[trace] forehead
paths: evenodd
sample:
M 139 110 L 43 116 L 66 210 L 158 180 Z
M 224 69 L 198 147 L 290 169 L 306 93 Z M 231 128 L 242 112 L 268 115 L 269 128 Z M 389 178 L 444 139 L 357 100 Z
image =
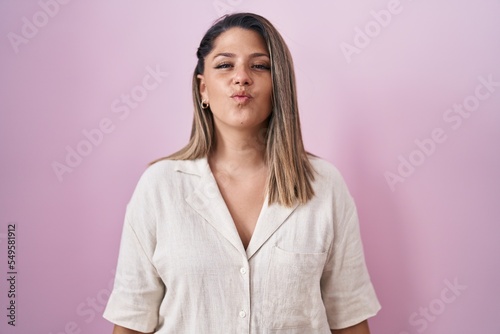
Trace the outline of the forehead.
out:
M 256 32 L 252 30 L 235 27 L 228 30 L 222 33 L 215 39 L 213 48 L 211 53 L 216 54 L 220 52 L 230 52 L 235 54 L 249 52 L 253 53 L 257 51 L 268 54 L 266 44 L 262 36 Z

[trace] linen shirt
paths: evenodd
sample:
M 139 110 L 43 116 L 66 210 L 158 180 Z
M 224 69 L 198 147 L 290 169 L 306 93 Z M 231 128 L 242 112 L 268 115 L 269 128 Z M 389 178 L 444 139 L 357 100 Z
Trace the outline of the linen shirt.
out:
M 142 332 L 153 332 L 162 334 L 181 333 L 321 334 L 354 325 L 376 314 L 380 307 L 366 267 L 355 205 L 342 177 L 336 168 L 320 158 L 309 158 L 316 172 L 313 184 L 315 196 L 305 204 L 288 207 L 264 202 L 248 247 L 245 249 L 207 161 L 203 159 L 183 161 L 163 160 L 147 168 L 138 183 L 126 210 L 114 287 L 103 316 L 115 324 Z

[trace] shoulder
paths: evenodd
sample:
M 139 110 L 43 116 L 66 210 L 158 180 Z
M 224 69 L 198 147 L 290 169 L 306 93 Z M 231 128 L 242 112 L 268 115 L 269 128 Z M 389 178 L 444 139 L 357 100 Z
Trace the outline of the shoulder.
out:
M 171 181 L 174 175 L 182 174 L 203 175 L 206 171 L 206 159 L 186 160 L 173 160 L 163 159 L 147 167 L 141 176 L 138 184 L 145 183 L 151 185 Z
M 173 209 L 172 205 L 183 197 L 183 188 L 188 187 L 193 184 L 199 179 L 196 175 L 203 175 L 205 172 L 204 162 L 200 159 L 196 160 L 167 160 L 165 159 L 148 166 L 143 172 L 136 184 L 135 188 L 127 205 L 127 212 L 131 222 L 142 225 L 146 221 L 154 222 L 153 218 L 165 209 Z
M 165 200 L 168 196 L 172 196 L 175 192 L 171 191 L 172 189 L 179 190 L 188 179 L 192 182 L 198 179 L 196 176 L 201 176 L 206 173 L 207 168 L 205 165 L 207 159 L 187 160 L 167 160 L 165 159 L 148 166 L 143 172 L 137 183 L 131 199 L 132 202 L 143 202 L 141 201 L 157 202 L 161 200 Z M 191 175 L 195 176 L 193 179 Z
M 335 176 L 334 175 L 340 174 L 340 173 L 336 166 L 324 159 L 316 156 L 309 156 L 309 160 L 312 165 L 317 173 L 322 174 Z
M 354 207 L 354 201 L 344 178 L 338 168 L 330 162 L 318 157 L 310 157 L 309 159 L 315 171 L 314 176 L 313 187 L 315 195 L 312 202 L 319 202 L 326 205 L 328 203 L 333 204 L 333 210 L 345 210 Z
M 346 187 L 344 178 L 341 173 L 336 166 L 329 162 L 321 158 L 314 156 L 310 156 L 309 160 L 315 172 L 314 176 L 315 178 L 314 183 L 317 183 L 325 185 L 329 187 Z

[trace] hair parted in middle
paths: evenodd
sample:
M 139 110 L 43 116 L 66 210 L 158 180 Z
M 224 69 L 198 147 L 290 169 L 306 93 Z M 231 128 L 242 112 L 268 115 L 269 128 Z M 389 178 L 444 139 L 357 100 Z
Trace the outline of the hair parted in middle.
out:
M 299 116 L 294 68 L 290 52 L 284 40 L 275 27 L 266 19 L 259 15 L 251 13 L 238 13 L 223 16 L 211 26 L 202 39 L 196 53 L 198 61 L 192 77 L 192 97 L 195 110 L 190 139 L 186 146 L 172 155 L 153 161 L 151 164 L 164 159 L 177 160 L 192 160 L 207 157 L 216 145 L 215 138 L 214 120 L 210 107 L 203 109 L 201 105 L 200 82 L 197 75 L 204 73 L 206 56 L 213 50 L 215 40 L 223 33 L 232 28 L 240 28 L 255 31 L 264 39 L 270 56 L 271 64 L 272 92 L 272 110 L 270 115 L 267 129 L 256 138 L 253 144 L 264 150 L 269 173 L 267 184 L 267 190 L 269 204 L 276 203 L 286 206 L 291 206 L 295 203 L 304 204 L 314 196 L 312 185 L 314 178 L 314 171 L 309 159 L 309 154 L 305 151 L 302 139 Z

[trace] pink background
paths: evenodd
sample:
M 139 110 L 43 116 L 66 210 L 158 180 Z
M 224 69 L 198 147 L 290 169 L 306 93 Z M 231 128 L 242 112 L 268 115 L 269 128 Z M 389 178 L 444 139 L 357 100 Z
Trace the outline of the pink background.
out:
M 212 21 L 222 13 L 216 5 L 225 4 L 226 11 L 252 11 L 268 17 L 282 33 L 294 55 L 304 136 L 307 149 L 334 163 L 341 170 L 357 202 L 368 267 L 383 308 L 371 322 L 372 333 L 391 334 L 494 334 L 499 333 L 500 299 L 500 175 L 500 86 L 480 89 L 484 100 L 473 98 L 481 77 L 500 83 L 500 2 L 495 0 L 401 1 L 320 1 L 209 0 L 205 1 L 75 1 L 46 8 L 52 16 L 46 15 L 38 1 L 0 1 L 0 182 L 0 333 L 111 333 L 112 325 L 101 318 L 114 273 L 125 206 L 146 163 L 180 148 L 188 139 L 192 117 L 190 82 L 197 44 Z M 16 221 L 18 242 L 17 327 L 7 326 L 6 245 L 5 235 L 8 223 Z M 66 147 L 79 147 L 88 153 L 76 167 L 58 178 L 52 166 L 55 161 L 65 165 Z M 391 188 L 385 177 L 386 172 L 397 173 L 400 156 L 419 165 Z M 144 97 L 140 87 L 149 67 L 169 74 Z M 94 129 L 107 118 L 112 130 L 88 148 L 82 131 Z M 132 92 L 142 99 L 128 115 L 115 112 L 111 105 Z M 469 103 L 474 110 L 454 129 L 459 116 L 446 122 L 447 110 L 460 103 Z M 415 141 L 429 138 L 436 127 L 445 140 L 431 145 L 427 139 L 428 156 L 417 152 Z M 391 20 L 380 27 L 372 13 L 391 7 Z M 361 47 L 348 58 L 341 50 L 342 42 Z M 26 39 L 19 45 L 10 41 L 23 39 L 23 26 L 36 20 L 38 32 L 24 28 Z M 354 34 L 368 28 L 369 42 Z M 459 290 L 449 291 L 448 284 L 459 284 Z

